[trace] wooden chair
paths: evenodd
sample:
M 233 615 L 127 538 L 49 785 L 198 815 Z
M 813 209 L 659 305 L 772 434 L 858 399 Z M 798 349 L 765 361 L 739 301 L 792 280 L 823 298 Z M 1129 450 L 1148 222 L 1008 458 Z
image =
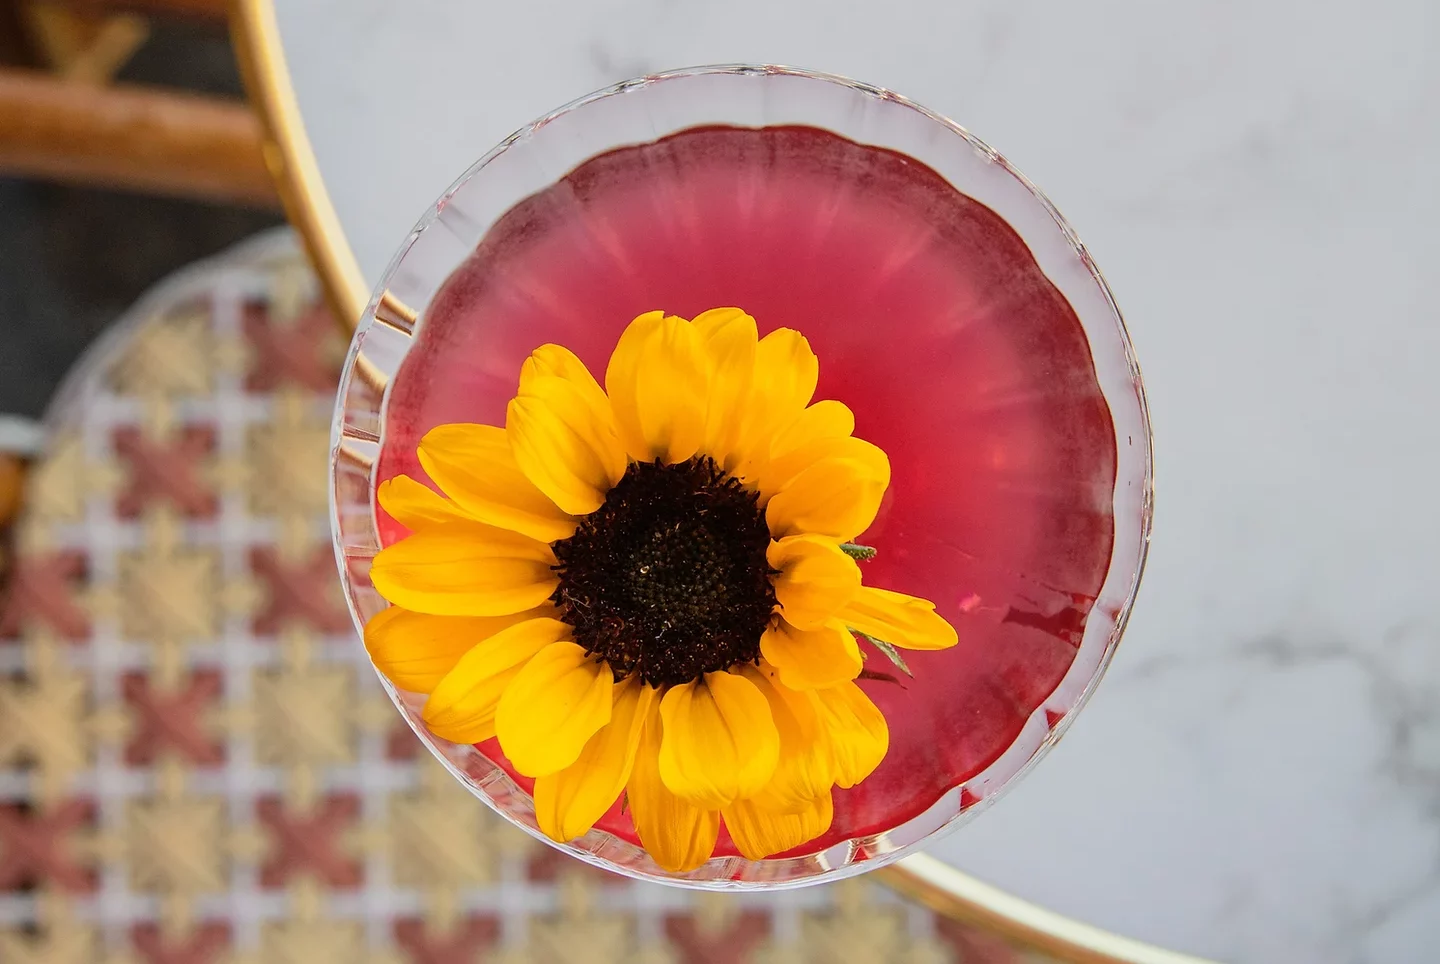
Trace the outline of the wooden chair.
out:
M 261 126 L 254 112 L 243 101 L 111 82 L 117 72 L 145 40 L 152 20 L 164 17 L 190 18 L 225 25 L 230 10 L 226 0 L 0 0 L 0 174 L 185 196 L 246 205 L 278 206 L 278 199 L 262 146 Z

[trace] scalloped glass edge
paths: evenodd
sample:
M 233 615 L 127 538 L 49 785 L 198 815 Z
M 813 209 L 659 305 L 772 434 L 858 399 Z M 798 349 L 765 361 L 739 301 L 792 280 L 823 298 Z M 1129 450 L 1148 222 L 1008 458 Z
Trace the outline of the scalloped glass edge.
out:
M 992 208 L 1023 238 L 1042 270 L 1071 303 L 1089 340 L 1098 382 L 1111 413 L 1118 448 L 1111 561 L 1072 665 L 1051 694 L 1034 710 L 1011 745 L 984 770 L 947 791 L 923 813 L 883 833 L 855 838 L 810 855 L 757 861 L 721 856 L 684 875 L 665 872 L 639 847 L 598 829 L 570 843 L 556 843 L 536 828 L 531 797 L 473 746 L 452 744 L 427 732 L 420 717 L 424 696 L 400 691 L 381 675 L 385 690 L 421 741 L 471 793 L 528 834 L 587 863 L 642 880 L 709 890 L 780 889 L 834 881 L 888 865 L 974 818 L 1021 778 L 1060 740 L 1101 679 L 1123 634 L 1144 569 L 1152 520 L 1152 458 L 1149 416 L 1140 372 L 1123 319 L 1105 280 L 1074 231 L 1047 197 L 991 147 L 954 122 L 891 92 L 835 75 L 774 65 L 720 65 L 682 69 L 629 80 L 579 98 L 513 133 L 463 173 L 420 219 L 386 269 L 359 322 L 345 362 L 332 425 L 329 492 L 333 542 L 345 598 L 357 630 L 385 603 L 368 583 L 368 561 L 379 548 L 371 477 L 382 440 L 388 379 L 397 371 L 412 338 L 413 325 L 440 286 L 508 206 L 547 186 L 591 156 L 624 144 L 647 142 L 674 131 L 712 122 L 754 126 L 796 122 L 826 128 L 861 142 L 902 151 L 935 168 L 959 190 Z M 477 174 L 502 168 L 507 185 L 498 198 L 473 197 Z M 522 156 L 541 137 L 562 138 L 559 163 L 543 155 Z M 654 95 L 644 111 L 624 115 L 641 92 Z M 952 175 L 957 166 L 974 168 L 962 181 Z

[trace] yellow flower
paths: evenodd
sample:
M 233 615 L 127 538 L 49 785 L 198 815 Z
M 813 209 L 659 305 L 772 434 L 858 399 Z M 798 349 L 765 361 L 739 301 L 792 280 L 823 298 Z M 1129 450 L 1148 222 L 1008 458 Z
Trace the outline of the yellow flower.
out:
M 849 542 L 871 524 L 890 479 L 889 461 L 878 447 L 854 437 L 852 412 L 838 400 L 814 402 L 819 363 L 804 336 L 785 328 L 758 339 L 755 320 L 738 309 L 722 307 L 688 320 L 655 311 L 637 317 L 621 335 L 606 369 L 604 389 L 574 354 L 557 345 L 542 345 L 524 363 L 504 427 L 467 424 L 437 426 L 419 443 L 419 462 L 444 495 L 404 475 L 380 485 L 379 504 L 413 533 L 377 554 L 370 573 L 375 586 L 393 605 L 367 624 L 364 641 L 377 667 L 401 689 L 428 694 L 423 720 L 441 738 L 469 744 L 495 737 L 516 771 L 534 778 L 535 817 L 544 833 L 561 842 L 584 835 L 624 792 L 640 840 L 662 869 L 688 871 L 710 858 L 722 819 L 741 854 L 756 860 L 797 847 L 830 829 L 833 786 L 851 787 L 867 777 L 885 756 L 889 733 L 883 715 L 854 682 L 864 665 L 855 632 L 910 649 L 953 646 L 956 633 L 925 600 L 864 585 Z

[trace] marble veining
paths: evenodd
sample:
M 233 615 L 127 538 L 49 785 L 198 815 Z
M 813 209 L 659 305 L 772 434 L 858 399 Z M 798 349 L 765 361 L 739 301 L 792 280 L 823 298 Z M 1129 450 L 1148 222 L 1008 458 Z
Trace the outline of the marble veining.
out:
M 277 0 L 280 24 L 320 166 L 367 276 L 375 278 L 416 219 L 455 176 L 512 130 L 581 93 L 644 71 L 702 63 L 770 60 L 847 74 L 897 90 L 968 125 L 1046 190 L 1085 240 L 1125 310 L 1149 389 L 1156 438 L 1157 510 L 1151 563 L 1130 630 L 1108 677 L 1060 747 L 998 806 L 934 847 L 935 854 L 1029 899 L 1134 936 L 1230 961 L 1371 964 L 1433 961 L 1440 937 L 1440 631 L 1434 606 L 1440 567 L 1440 510 L 1437 505 L 1440 328 L 1432 288 L 1440 213 L 1440 8 L 1428 0 L 1226 0 L 1194 5 L 1143 0 L 942 2 L 615 0 L 463 5 L 445 0 Z

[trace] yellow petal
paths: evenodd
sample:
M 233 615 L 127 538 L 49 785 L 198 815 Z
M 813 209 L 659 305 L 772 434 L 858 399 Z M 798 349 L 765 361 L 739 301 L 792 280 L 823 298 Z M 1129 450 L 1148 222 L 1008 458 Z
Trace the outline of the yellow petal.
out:
M 517 396 L 533 395 L 536 378 L 558 378 L 568 383 L 582 403 L 607 430 L 601 435 L 614 436 L 613 412 L 604 391 L 586 366 L 572 351 L 560 345 L 546 344 L 535 350 L 522 365 Z M 623 456 L 623 449 L 616 437 L 611 446 Z
M 757 347 L 757 329 L 753 318 L 737 308 L 715 308 L 702 313 L 692 320 L 692 325 L 699 334 L 709 356 L 712 371 L 705 429 L 701 450 L 728 471 L 735 467 L 743 453 L 744 427 L 742 420 L 751 390 Z
M 776 770 L 771 781 L 750 800 L 762 808 L 779 813 L 793 813 L 806 808 L 832 785 L 829 744 L 820 722 L 818 712 L 809 694 L 792 691 L 779 683 L 776 670 L 766 662 L 759 667 L 745 666 L 739 671 L 757 686 L 768 702 L 779 735 L 780 747 Z
M 562 842 L 583 836 L 616 800 L 630 778 L 641 734 L 658 692 L 634 675 L 614 687 L 614 701 L 610 721 L 589 739 L 575 763 L 556 773 L 536 778 L 533 795 L 536 817 L 541 830 L 553 839 Z
M 794 627 L 805 630 L 818 628 L 827 622 L 856 595 L 861 585 L 861 573 L 855 561 L 841 550 L 834 540 L 812 535 L 789 536 L 771 543 L 766 553 L 770 567 L 779 573 L 772 581 L 783 616 Z
M 748 331 L 752 342 L 758 340 L 753 318 L 741 309 L 736 307 L 719 307 L 704 311 L 694 317 L 690 322 L 709 346 L 716 337 L 721 336 L 723 332 Z
M 787 426 L 779 430 L 771 441 L 770 456 L 772 460 L 781 458 L 809 443 L 823 439 L 841 438 L 852 435 L 854 428 L 854 416 L 850 409 L 841 402 L 833 400 L 822 400 L 806 408 Z
M 465 512 L 488 524 L 517 531 L 547 543 L 572 536 L 577 523 L 575 518 L 563 512 L 521 472 L 514 458 L 505 429 L 495 426 L 472 424 L 448 424 L 435 427 L 421 439 L 418 451 L 419 461 L 426 472 Z
M 755 478 L 768 460 L 771 440 L 775 433 L 795 420 L 810 402 L 818 380 L 818 360 L 804 337 L 792 329 L 780 328 L 758 341 L 751 392 L 745 407 L 744 426 L 745 454 L 736 471 L 745 479 Z
M 506 431 L 516 463 L 525 476 L 563 512 L 580 517 L 599 508 L 610 488 L 623 476 L 628 461 L 616 435 L 609 407 L 599 408 L 595 399 L 575 382 L 556 376 L 541 375 L 528 379 L 525 392 L 512 399 L 507 408 Z
M 775 427 L 786 425 L 810 403 L 818 381 L 818 360 L 805 337 L 793 329 L 781 328 L 773 331 L 758 342 L 754 383 L 763 408 L 770 413 L 760 421 Z
M 854 637 L 841 621 L 832 619 L 815 629 L 800 630 L 782 618 L 773 621 L 761 637 L 761 651 L 764 658 L 778 670 L 781 682 L 789 688 L 803 690 L 828 687 L 856 678 L 863 666 L 863 660 Z
M 956 630 L 936 612 L 934 603 L 924 599 L 874 587 L 863 587 L 838 614 L 846 625 L 902 648 L 922 650 L 936 650 L 954 646 L 958 640 Z
M 711 856 L 718 835 L 719 815 L 717 811 L 699 808 L 671 793 L 660 776 L 658 759 L 663 741 L 662 720 L 658 701 L 653 701 L 648 715 L 627 788 L 628 806 L 641 842 L 658 866 L 670 872 L 690 871 L 700 866 Z
M 692 457 L 699 448 L 705 431 L 710 372 L 709 359 L 699 333 L 684 319 L 654 311 L 638 316 L 622 334 L 611 357 L 605 379 L 618 434 L 630 456 L 637 461 L 660 459 L 667 463 L 677 463 Z
M 438 615 L 495 616 L 520 612 L 545 603 L 559 581 L 551 568 L 556 561 L 548 545 L 518 533 L 470 522 L 420 530 L 376 554 L 369 573 L 376 590 L 391 603 L 413 611 Z
M 397 606 L 391 606 L 372 617 L 364 627 L 364 643 L 372 661 L 380 672 L 400 689 L 429 694 L 470 649 L 501 631 L 520 622 L 554 614 L 553 607 L 545 606 L 510 615 L 491 617 L 456 617 L 414 613 Z
M 862 465 L 867 474 L 882 482 L 882 488 L 889 485 L 890 473 L 888 459 L 883 451 L 869 442 L 848 435 L 813 438 L 783 452 L 769 462 L 759 479 L 762 499 L 768 499 L 786 488 L 804 471 L 823 461 L 840 459 L 853 461 Z
M 476 519 L 458 505 L 417 480 L 404 475 L 399 475 L 380 483 L 377 492 L 377 498 L 381 507 L 397 522 L 413 531 L 437 523 L 472 522 Z
M 520 774 L 535 777 L 556 773 L 574 763 L 591 737 L 611 719 L 613 699 L 613 674 L 607 664 L 589 656 L 578 644 L 563 642 L 548 646 L 527 663 L 503 693 L 495 714 L 496 733 L 503 751 Z
M 864 457 L 830 457 L 814 462 L 787 482 L 769 501 L 766 507 L 767 521 L 774 537 L 808 533 L 827 536 L 839 541 L 848 541 L 864 531 L 873 521 L 889 481 L 888 460 L 878 448 L 870 446 Z M 869 445 L 856 439 L 843 440 Z
M 778 760 L 779 738 L 766 699 L 751 681 L 729 672 L 708 673 L 703 680 L 669 688 L 660 704 L 664 727 L 659 763 L 662 779 L 672 792 L 699 807 L 713 810 L 739 798 L 753 796 L 771 779 Z
M 480 644 L 470 648 L 434 689 L 424 707 L 422 716 L 428 728 L 437 735 L 457 743 L 477 743 L 495 736 L 495 713 L 502 694 L 526 663 L 545 648 L 569 637 L 571 627 L 557 619 L 545 617 L 527 620 L 502 630 Z
M 530 394 L 529 388 L 536 377 L 556 377 L 569 381 L 585 399 L 588 406 L 597 411 L 604 412 L 608 410 L 608 400 L 598 383 L 583 362 L 569 349 L 553 344 L 546 344 L 535 350 L 522 365 L 518 394 Z
M 888 729 L 884 716 L 864 692 L 852 681 L 827 689 L 813 691 L 816 706 L 829 743 L 833 777 L 836 784 L 844 788 L 852 787 L 867 777 L 883 759 L 888 749 Z
M 722 810 L 723 819 L 734 843 L 742 855 L 751 860 L 758 860 L 790 850 L 818 837 L 829 829 L 833 818 L 833 804 L 831 792 L 827 789 L 804 809 L 793 813 L 779 813 L 767 810 L 752 801 L 737 801 Z

